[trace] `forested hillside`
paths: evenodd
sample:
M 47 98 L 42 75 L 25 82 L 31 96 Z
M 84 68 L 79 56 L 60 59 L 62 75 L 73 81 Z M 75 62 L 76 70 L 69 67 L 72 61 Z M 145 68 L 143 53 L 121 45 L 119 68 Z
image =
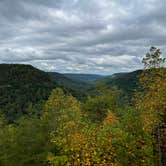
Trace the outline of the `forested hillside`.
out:
M 57 84 L 53 83 L 49 77 L 46 73 L 35 68 L 29 65 L 0 64 L 0 112 L 5 115 L 6 118 L 8 122 L 12 122 L 24 115 L 28 115 L 29 113 L 28 107 L 34 104 L 36 104 L 36 105 L 41 102 L 48 99 L 48 97 L 53 89 L 57 87 Z
M 71 93 L 72 95 L 80 100 L 86 99 L 84 98 L 89 95 L 95 91 L 95 87 L 94 85 L 89 83 L 90 82 L 86 82 L 83 78 L 82 80 L 77 79 L 79 80 L 72 78 L 74 77 L 69 77 L 65 74 L 61 74 L 56 72 L 50 72 L 48 73 L 51 79 L 57 84 L 65 90 Z
M 103 82 L 105 84 L 109 87 L 111 87 L 115 86 L 120 89 L 126 94 L 131 97 L 133 96 L 136 91 L 137 89 L 138 91 L 139 76 L 141 75 L 142 71 L 143 70 L 137 70 L 137 71 L 126 73 L 117 73 L 110 76 L 108 76 L 100 80 L 99 81 L 99 82 Z

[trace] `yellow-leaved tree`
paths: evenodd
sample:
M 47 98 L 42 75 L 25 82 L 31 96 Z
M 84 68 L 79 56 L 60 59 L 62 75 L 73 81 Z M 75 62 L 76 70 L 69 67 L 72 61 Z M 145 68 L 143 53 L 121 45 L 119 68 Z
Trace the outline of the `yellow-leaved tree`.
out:
M 144 69 L 141 75 L 139 80 L 140 90 L 136 95 L 136 105 L 137 109 L 141 111 L 142 115 L 143 123 L 143 128 L 148 132 L 152 133 L 158 123 L 161 123 L 165 121 L 166 113 L 166 68 L 162 67 L 163 65 L 164 67 L 165 58 L 162 58 L 160 49 L 154 48 L 156 47 L 151 47 L 150 50 L 143 59 Z

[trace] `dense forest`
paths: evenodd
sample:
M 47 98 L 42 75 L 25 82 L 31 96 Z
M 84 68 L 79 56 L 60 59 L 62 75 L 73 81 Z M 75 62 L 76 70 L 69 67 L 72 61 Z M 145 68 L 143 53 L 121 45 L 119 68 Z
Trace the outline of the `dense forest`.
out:
M 0 160 L 0 166 L 147 166 L 166 165 L 166 133 L 165 129 L 166 115 L 166 76 L 165 59 L 161 57 L 161 50 L 151 46 L 149 51 L 145 56 L 142 61 L 144 69 L 128 73 L 118 73 L 111 76 L 105 76 L 93 75 L 91 79 L 89 75 L 80 75 L 51 73 L 47 73 L 28 65 L 1 64 L 0 67 Z

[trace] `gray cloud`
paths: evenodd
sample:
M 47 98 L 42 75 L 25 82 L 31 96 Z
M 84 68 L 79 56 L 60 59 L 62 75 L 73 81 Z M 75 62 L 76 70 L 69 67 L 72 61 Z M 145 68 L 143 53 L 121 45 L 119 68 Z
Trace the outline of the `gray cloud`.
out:
M 0 63 L 26 63 L 31 64 L 41 69 L 48 71 L 68 72 L 87 73 L 94 73 L 109 74 L 117 72 L 131 71 L 142 67 L 141 63 L 141 59 L 152 44 L 153 45 L 159 47 L 163 52 L 163 57 L 166 52 L 166 32 L 165 28 L 166 24 L 166 11 L 165 13 L 166 3 L 162 0 L 91 0 L 37 0 L 0 0 Z

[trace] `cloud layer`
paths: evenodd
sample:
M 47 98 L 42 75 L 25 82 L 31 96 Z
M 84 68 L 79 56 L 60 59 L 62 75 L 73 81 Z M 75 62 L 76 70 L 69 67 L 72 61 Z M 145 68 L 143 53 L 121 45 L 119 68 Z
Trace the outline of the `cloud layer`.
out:
M 142 67 L 141 64 L 141 59 L 152 45 L 160 48 L 165 55 L 166 51 L 166 2 L 162 0 L 91 0 L 16 0 L 0 0 L 0 63 L 28 63 L 46 71 L 68 72 L 83 73 L 90 73 L 109 74 L 117 72 L 131 71 Z

